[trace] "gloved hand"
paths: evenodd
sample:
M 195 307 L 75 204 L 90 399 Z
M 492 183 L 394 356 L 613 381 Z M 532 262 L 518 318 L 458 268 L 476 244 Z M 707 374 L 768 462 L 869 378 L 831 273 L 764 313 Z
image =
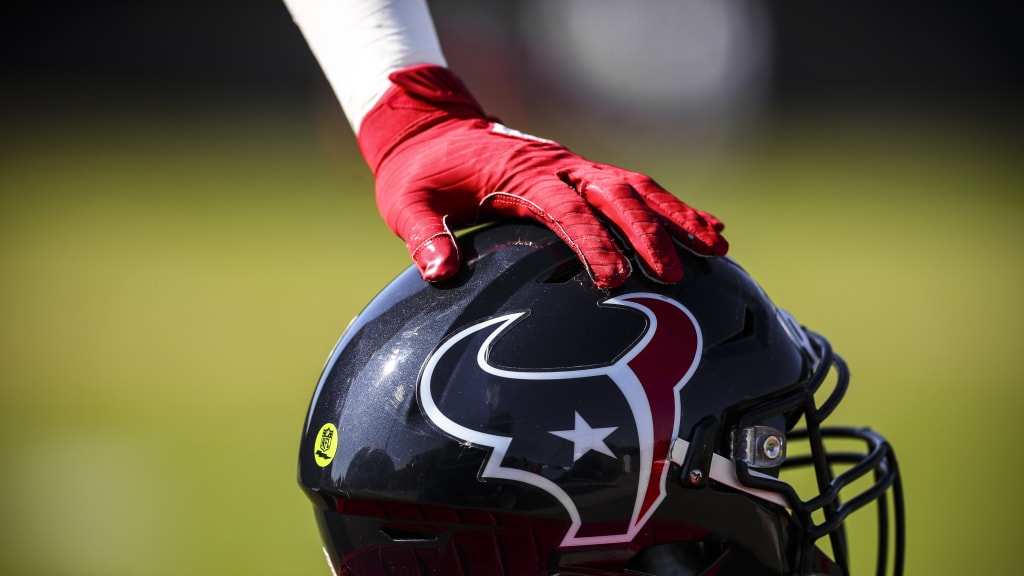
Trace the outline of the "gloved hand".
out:
M 680 280 L 683 272 L 671 238 L 702 256 L 722 256 L 729 246 L 720 233 L 724 225 L 711 215 L 688 206 L 645 175 L 586 160 L 558 144 L 512 131 L 484 114 L 479 104 L 460 80 L 446 68 L 426 64 L 401 70 L 389 76 L 394 85 L 365 117 L 358 132 L 359 145 L 376 178 L 376 203 L 389 228 L 403 239 L 424 279 L 436 282 L 453 276 L 459 269 L 459 250 L 451 230 L 504 216 L 530 218 L 546 224 L 575 251 L 598 287 L 613 288 L 621 285 L 632 271 L 628 262 L 598 214 L 620 230 L 654 278 L 670 284 Z

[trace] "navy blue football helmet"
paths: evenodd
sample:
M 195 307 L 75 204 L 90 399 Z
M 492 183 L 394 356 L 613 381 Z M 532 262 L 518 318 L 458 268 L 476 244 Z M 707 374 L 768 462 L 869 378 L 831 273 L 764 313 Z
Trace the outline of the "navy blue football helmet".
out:
M 326 553 L 336 574 L 357 576 L 400 575 L 548 576 L 633 574 L 655 576 L 850 574 L 845 520 L 868 503 L 878 510 L 877 573 L 902 572 L 904 540 L 903 501 L 897 462 L 887 441 L 870 429 L 821 426 L 847 392 L 848 368 L 823 337 L 804 328 L 771 302 L 749 275 L 729 258 L 705 259 L 680 250 L 686 276 L 676 285 L 659 284 L 636 272 L 623 287 L 608 292 L 594 287 L 572 251 L 547 229 L 526 222 L 483 227 L 461 238 L 465 265 L 457 278 L 441 284 L 425 283 L 412 266 L 385 288 L 351 324 L 329 358 L 312 400 L 301 439 L 298 479 L 314 506 Z

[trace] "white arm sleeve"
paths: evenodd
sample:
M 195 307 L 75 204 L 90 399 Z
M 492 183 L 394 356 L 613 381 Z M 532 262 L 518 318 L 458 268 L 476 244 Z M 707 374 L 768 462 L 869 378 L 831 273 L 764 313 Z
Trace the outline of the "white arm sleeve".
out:
M 447 65 L 425 0 L 284 0 L 334 91 L 353 129 L 357 134 L 363 118 L 391 85 L 388 76 L 391 72 L 415 64 Z

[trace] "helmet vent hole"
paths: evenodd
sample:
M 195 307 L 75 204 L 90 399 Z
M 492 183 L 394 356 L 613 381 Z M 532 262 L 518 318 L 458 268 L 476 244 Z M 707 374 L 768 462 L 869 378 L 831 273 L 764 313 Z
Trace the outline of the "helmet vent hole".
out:
M 575 278 L 583 269 L 582 265 L 578 258 L 573 257 L 561 263 L 552 270 L 547 276 L 540 280 L 541 283 L 550 284 L 563 284 Z
M 744 315 L 742 327 L 734 333 L 725 338 L 717 343 L 717 345 L 725 345 L 745 340 L 754 336 L 755 332 L 755 322 L 754 313 L 748 306 L 744 310 Z
M 437 535 L 432 533 L 413 530 L 405 528 L 391 527 L 384 527 L 379 530 L 382 533 L 393 541 L 398 542 L 429 542 L 436 541 Z

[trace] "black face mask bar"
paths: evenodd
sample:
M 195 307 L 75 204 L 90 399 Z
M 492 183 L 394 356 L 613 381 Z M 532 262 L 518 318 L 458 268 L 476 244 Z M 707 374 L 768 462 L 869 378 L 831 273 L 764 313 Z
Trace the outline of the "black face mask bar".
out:
M 797 412 L 802 414 L 805 427 L 788 433 L 787 443 L 801 442 L 809 445 L 809 454 L 787 458 L 781 465 L 781 471 L 813 467 L 819 494 L 807 500 L 801 499 L 791 484 L 759 472 L 742 459 L 735 460 L 737 477 L 746 486 L 783 494 L 806 540 L 802 550 L 813 550 L 815 541 L 828 535 L 836 565 L 849 575 L 849 557 L 844 522 L 851 513 L 873 502 L 877 502 L 878 516 L 877 575 L 885 576 L 889 565 L 890 519 L 888 492 L 892 490 L 893 574 L 900 576 L 903 572 L 905 545 L 904 499 L 897 462 L 892 448 L 882 436 L 867 428 L 847 427 L 821 427 L 824 420 L 830 416 L 844 396 L 849 384 L 849 370 L 844 360 L 833 352 L 827 340 L 816 333 L 805 331 L 815 357 L 811 358 L 814 370 L 803 389 L 741 414 L 736 426 L 736 430 L 748 430 L 772 417 Z M 836 375 L 835 386 L 820 407 L 814 397 L 834 366 Z M 825 440 L 863 443 L 864 449 L 828 452 Z M 855 482 L 870 478 L 870 485 L 844 501 L 840 494 Z M 801 574 L 812 573 L 812 554 L 806 553 L 800 562 Z M 818 522 L 811 515 L 820 512 L 824 519 Z M 837 465 L 845 468 L 837 475 L 833 472 Z

